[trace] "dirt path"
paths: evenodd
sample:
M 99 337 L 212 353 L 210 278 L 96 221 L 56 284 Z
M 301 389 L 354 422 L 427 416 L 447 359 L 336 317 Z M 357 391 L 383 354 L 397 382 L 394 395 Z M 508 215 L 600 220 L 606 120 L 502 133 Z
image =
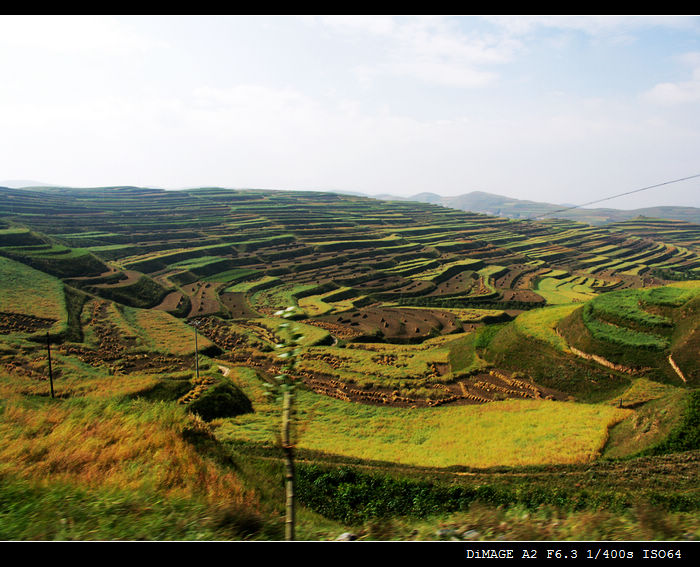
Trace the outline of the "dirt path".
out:
M 673 359 L 671 355 L 668 355 L 668 360 L 670 364 L 679 377 L 683 380 L 684 383 L 688 382 L 687 381 L 685 377 Z

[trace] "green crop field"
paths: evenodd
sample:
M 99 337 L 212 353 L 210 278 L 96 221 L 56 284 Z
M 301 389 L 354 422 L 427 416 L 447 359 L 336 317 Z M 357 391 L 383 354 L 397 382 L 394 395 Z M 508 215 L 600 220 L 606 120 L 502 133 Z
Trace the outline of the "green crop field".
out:
M 576 282 L 577 278 L 569 278 L 561 279 L 550 277 L 543 277 L 537 284 L 536 289 L 537 293 L 544 297 L 548 304 L 563 304 L 575 302 L 582 302 L 594 298 L 596 295 L 592 290 L 590 286 Z
M 299 447 L 339 455 L 417 465 L 442 467 L 454 465 L 482 467 L 552 463 L 573 463 L 588 462 L 598 456 L 606 441 L 608 428 L 628 415 L 629 410 L 620 410 L 609 406 L 551 402 L 509 401 L 480 406 L 465 406 L 432 410 L 407 410 L 349 404 L 305 392 L 299 399 Z M 273 443 L 276 430 L 276 408 L 265 404 L 261 389 L 254 374 L 239 372 L 235 380 L 261 407 L 260 411 L 228 420 L 220 425 L 222 438 Z
M 557 333 L 555 329 L 558 322 L 579 306 L 573 305 L 555 306 L 527 312 L 520 315 L 515 319 L 514 324 L 518 331 L 534 339 L 546 342 L 561 351 L 566 351 L 568 347 L 565 340 Z
M 17 313 L 52 319 L 65 321 L 66 316 L 62 282 L 58 279 L 20 263 L 0 256 L 0 272 L 2 276 L 0 280 L 0 311 L 4 312 Z
M 5 539 L 282 539 L 284 504 L 281 402 L 266 395 L 280 375 L 294 383 L 292 434 L 297 463 L 299 539 L 333 539 L 345 531 L 362 530 L 372 538 L 383 522 L 403 538 L 437 524 L 478 526 L 479 518 L 500 518 L 483 536 L 525 538 L 522 521 L 511 531 L 513 514 L 555 517 L 570 539 L 591 533 L 640 536 L 644 509 L 666 527 L 650 531 L 672 540 L 697 532 L 698 490 L 697 387 L 700 382 L 700 258 L 695 227 L 642 220 L 595 227 L 567 220 L 514 220 L 410 201 L 388 201 L 334 193 L 206 188 L 177 191 L 114 187 L 93 189 L 37 188 L 27 191 L 0 188 L 0 528 Z M 628 519 L 631 530 L 599 528 L 605 514 Z M 296 350 L 284 343 L 290 329 L 296 333 Z M 542 528 L 539 539 L 564 532 Z M 597 528 L 584 529 L 584 514 Z

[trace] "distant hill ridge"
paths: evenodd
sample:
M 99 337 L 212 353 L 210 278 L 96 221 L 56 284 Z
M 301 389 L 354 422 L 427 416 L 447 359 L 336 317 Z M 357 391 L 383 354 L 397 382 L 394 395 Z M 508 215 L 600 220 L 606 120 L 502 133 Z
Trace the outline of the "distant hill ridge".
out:
M 408 198 L 410 200 L 435 204 L 457 209 L 519 219 L 536 218 L 541 215 L 550 214 L 572 205 L 546 203 L 512 198 L 479 191 L 476 191 L 461 195 L 444 197 L 434 193 L 424 192 Z M 628 210 L 608 208 L 581 208 L 560 212 L 551 217 L 583 222 L 591 224 L 602 224 L 634 219 L 640 217 L 660 218 L 700 224 L 700 208 L 676 206 L 659 206 Z
M 373 195 L 352 191 L 340 191 L 328 190 L 332 193 L 360 196 L 391 201 L 417 201 L 467 211 L 517 219 L 536 219 L 543 215 L 595 225 L 625 221 L 642 217 L 682 221 L 700 225 L 700 208 L 680 206 L 666 206 L 650 207 L 628 210 L 609 208 L 578 208 L 564 211 L 560 210 L 575 205 L 567 204 L 556 204 L 519 199 L 480 191 L 473 191 L 459 196 L 444 196 L 431 192 L 422 192 L 409 197 L 394 196 L 388 193 Z M 60 186 L 25 180 L 0 181 L 0 186 L 13 189 L 29 188 L 38 189 L 75 189 L 67 186 Z M 126 186 L 89 188 L 95 190 L 115 189 L 134 190 L 146 190 L 146 188 Z M 147 188 L 151 190 L 158 190 L 154 188 Z

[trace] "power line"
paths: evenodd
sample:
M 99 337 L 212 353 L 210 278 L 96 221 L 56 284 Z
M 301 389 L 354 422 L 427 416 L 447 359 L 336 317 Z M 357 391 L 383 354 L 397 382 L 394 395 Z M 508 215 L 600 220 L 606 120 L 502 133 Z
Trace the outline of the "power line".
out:
M 624 196 L 675 183 L 700 177 L 700 174 L 696 174 L 690 176 L 661 183 L 629 191 L 612 196 L 586 203 L 565 208 L 542 214 L 542 215 L 537 216 L 536 220 L 556 214 L 583 207 Z

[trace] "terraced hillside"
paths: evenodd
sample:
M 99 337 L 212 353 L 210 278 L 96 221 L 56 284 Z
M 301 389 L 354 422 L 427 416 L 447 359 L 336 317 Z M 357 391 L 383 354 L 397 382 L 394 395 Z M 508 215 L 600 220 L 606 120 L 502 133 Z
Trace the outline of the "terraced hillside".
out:
M 700 247 L 700 225 L 681 221 L 641 217 L 637 219 L 606 225 L 612 230 L 633 234 L 637 236 L 649 238 L 657 238 L 663 241 L 691 249 L 697 252 Z
M 178 451 L 177 462 L 195 463 L 186 472 L 150 471 L 149 482 L 166 493 L 197 489 L 177 475 L 201 479 L 216 500 L 218 486 L 240 487 L 239 475 L 251 467 L 265 478 L 279 427 L 279 409 L 264 396 L 266 382 L 280 372 L 280 309 L 296 307 L 295 323 L 303 338 L 294 373 L 298 382 L 296 447 L 312 462 L 410 469 L 419 475 L 458 474 L 470 468 L 515 467 L 512 478 L 529 478 L 526 466 L 576 467 L 604 458 L 650 457 L 664 453 L 696 450 L 700 336 L 700 260 L 692 227 L 675 224 L 665 241 L 651 224 L 601 228 L 565 221 L 516 221 L 417 203 L 384 201 L 325 193 L 210 189 L 175 191 L 123 188 L 0 190 L 0 472 L 22 483 L 48 469 L 65 480 L 109 485 L 110 475 L 92 469 L 88 451 L 78 454 L 62 435 L 64 421 L 106 459 L 116 451 L 131 455 L 135 447 L 168 455 L 164 443 Z M 242 452 L 246 455 L 220 486 L 211 470 L 179 445 L 183 439 L 203 447 L 226 466 Z M 177 427 L 183 438 L 135 438 L 111 430 L 144 414 L 157 429 Z M 493 497 L 556 502 L 559 487 L 528 496 L 504 487 L 496 474 L 493 494 L 464 489 L 465 498 L 493 503 Z M 678 495 L 668 488 L 673 510 L 698 510 L 700 498 L 684 478 Z M 264 501 L 272 479 L 253 494 L 240 492 L 234 500 L 243 506 Z M 31 444 L 36 431 L 61 444 L 61 451 Z M 328 511 L 301 485 L 309 509 Z M 577 484 L 564 490 L 577 502 L 588 499 Z M 49 398 L 49 375 L 59 404 Z M 135 483 L 127 469 L 116 477 Z M 111 425 L 95 426 L 105 414 Z M 304 478 L 322 474 L 311 467 Z M 609 499 L 618 503 L 618 487 Z M 454 482 L 471 484 L 470 476 Z
M 694 282 L 682 282 L 675 285 L 645 290 L 632 290 L 601 295 L 574 312 L 559 323 L 557 329 L 579 356 L 585 356 L 585 352 L 595 352 L 602 363 L 612 367 L 618 367 L 636 375 L 644 375 L 663 381 L 697 385 L 699 378 L 697 361 L 700 350 L 700 287 Z
M 300 365 L 301 376 L 313 390 L 345 399 L 405 406 L 487 402 L 499 396 L 564 398 L 575 390 L 550 391 L 534 386 L 519 386 L 516 378 L 493 374 L 491 365 L 463 345 L 474 342 L 472 331 L 485 325 L 511 319 L 519 313 L 543 306 L 585 302 L 602 292 L 641 288 L 665 282 L 655 275 L 668 270 L 692 279 L 700 274 L 700 259 L 695 248 L 654 240 L 649 233 L 630 235 L 618 226 L 608 229 L 563 221 L 535 222 L 510 220 L 419 203 L 391 202 L 325 193 L 210 189 L 171 191 L 123 187 L 94 189 L 0 190 L 0 255 L 60 279 L 70 297 L 81 294 L 122 305 L 121 309 L 147 309 L 185 319 L 223 351 L 223 358 L 274 373 L 275 312 L 292 304 L 304 311 L 308 337 L 314 337 Z M 75 315 L 64 327 L 64 338 L 81 338 L 84 330 Z

